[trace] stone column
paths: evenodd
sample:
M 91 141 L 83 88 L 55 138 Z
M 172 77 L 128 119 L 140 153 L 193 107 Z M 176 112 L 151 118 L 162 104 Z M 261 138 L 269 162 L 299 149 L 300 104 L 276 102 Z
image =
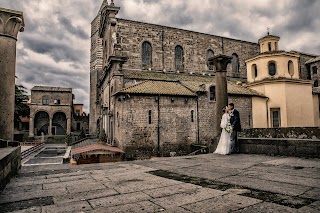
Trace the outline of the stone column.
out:
M 1 93 L 0 100 L 0 138 L 7 140 L 13 140 L 14 126 L 14 114 L 15 92 L 15 76 L 16 54 L 16 44 L 18 32 L 22 32 L 24 28 L 23 12 L 15 11 L 3 8 L 0 8 L 0 76 L 1 74 L 0 83 L 0 89 Z
M 69 118 L 67 118 L 67 134 L 70 134 L 71 132 L 71 119 Z
M 30 138 L 34 137 L 34 121 L 33 117 L 30 117 L 29 124 L 29 136 Z
M 213 63 L 216 69 L 215 81 L 216 105 L 215 104 L 216 110 L 216 117 L 215 122 L 216 126 L 215 131 L 216 131 L 215 136 L 219 136 L 221 131 L 220 126 L 221 118 L 223 113 L 222 112 L 222 108 L 228 105 L 228 101 L 227 82 L 226 74 L 227 72 L 227 66 L 231 61 L 232 57 L 224 55 L 219 55 L 209 59 L 209 63 Z
M 48 133 L 49 136 L 52 136 L 52 118 L 49 118 L 49 122 Z

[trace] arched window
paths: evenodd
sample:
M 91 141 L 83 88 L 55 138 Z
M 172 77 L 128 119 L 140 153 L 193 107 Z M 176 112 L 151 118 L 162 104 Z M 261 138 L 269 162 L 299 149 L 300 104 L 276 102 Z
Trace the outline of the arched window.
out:
M 288 66 L 288 74 L 289 72 L 290 76 L 293 76 L 294 75 L 294 71 L 293 62 L 290 60 L 289 59 Z
M 235 72 L 239 72 L 239 59 L 237 54 L 235 53 L 233 53 L 232 56 L 231 65 L 232 63 L 232 71 Z
M 257 66 L 258 65 L 254 64 L 252 66 L 252 76 L 254 79 L 257 78 L 258 74 Z
M 149 110 L 148 115 L 148 123 L 151 124 L 152 122 L 152 112 L 153 111 Z
M 209 59 L 213 57 L 214 56 L 214 52 L 210 49 L 207 51 L 207 65 L 209 70 L 213 70 L 214 68 L 213 64 L 211 63 L 209 63 Z
M 151 65 L 152 63 L 152 47 L 150 43 L 146 41 L 144 43 L 143 41 L 142 48 L 142 64 L 145 65 Z
M 42 104 L 45 105 L 49 105 L 49 98 L 47 96 L 43 96 L 42 99 Z
M 269 74 L 269 75 L 274 76 L 276 73 L 276 66 L 275 62 L 269 62 L 268 66 Z
M 178 46 L 175 47 L 175 65 L 176 69 L 183 69 L 183 59 L 184 55 L 183 53 L 183 49 L 182 47 L 178 45 Z
M 209 100 L 212 101 L 216 101 L 215 86 L 211 86 L 209 89 L 210 95 Z
M 194 122 L 194 110 L 191 110 L 191 122 Z
M 319 87 L 319 85 L 318 80 L 315 80 L 314 83 L 314 87 Z

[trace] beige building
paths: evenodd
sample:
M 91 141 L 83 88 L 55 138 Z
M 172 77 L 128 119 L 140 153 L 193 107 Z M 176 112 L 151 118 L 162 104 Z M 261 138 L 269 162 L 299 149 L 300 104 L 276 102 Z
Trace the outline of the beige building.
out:
M 311 75 L 307 74 L 305 80 L 301 73 L 301 67 L 305 66 L 309 74 L 311 66 L 313 70 L 313 75 L 318 75 L 317 66 L 313 65 L 317 60 L 313 58 L 307 61 L 306 64 L 301 64 L 301 53 L 293 51 L 289 52 L 278 50 L 278 46 L 280 38 L 278 36 L 268 35 L 259 40 L 260 50 L 260 54 L 251 58 L 246 61 L 248 87 L 264 95 L 269 98 L 264 100 L 256 98 L 252 99 L 252 110 L 253 128 L 284 127 L 312 127 L 320 125 L 319 114 L 319 94 L 317 90 L 317 78 L 313 76 L 314 81 L 311 81 Z
M 72 89 L 70 88 L 54 87 L 40 86 L 36 86 L 31 89 L 30 115 L 29 132 L 29 137 L 40 136 L 43 134 L 48 136 L 57 135 L 63 135 L 71 133 L 72 108 L 73 98 Z

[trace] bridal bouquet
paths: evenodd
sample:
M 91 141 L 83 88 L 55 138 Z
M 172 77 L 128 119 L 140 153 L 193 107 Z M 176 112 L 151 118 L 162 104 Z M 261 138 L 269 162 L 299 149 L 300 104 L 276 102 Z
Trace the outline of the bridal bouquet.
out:
M 228 123 L 225 129 L 227 131 L 225 132 L 231 133 L 233 130 L 233 128 L 230 123 Z

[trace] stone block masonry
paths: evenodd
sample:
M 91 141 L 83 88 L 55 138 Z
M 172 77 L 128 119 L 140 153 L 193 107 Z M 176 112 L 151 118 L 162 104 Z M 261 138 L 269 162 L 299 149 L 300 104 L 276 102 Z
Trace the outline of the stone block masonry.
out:
M 11 147 L 9 148 L 1 148 L 0 151 L 0 190 L 2 190 L 14 175 L 16 175 L 21 165 L 21 147 Z

